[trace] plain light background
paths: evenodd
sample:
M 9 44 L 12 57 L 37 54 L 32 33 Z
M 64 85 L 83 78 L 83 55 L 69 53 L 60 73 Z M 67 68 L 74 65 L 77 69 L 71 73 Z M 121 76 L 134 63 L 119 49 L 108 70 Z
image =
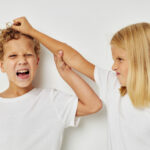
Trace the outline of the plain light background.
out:
M 70 45 L 78 51 L 87 59 L 98 66 L 106 69 L 110 69 L 113 62 L 112 60 L 109 42 L 114 33 L 123 27 L 134 23 L 141 22 L 150 22 L 150 0 L 60 0 L 12 0 L 0 0 L 0 28 L 4 28 L 6 22 L 11 22 L 15 18 L 22 16 L 26 16 L 29 21 L 32 25 L 34 27 L 40 31 L 53 37 Z M 78 128 L 71 128 L 65 130 L 62 150 L 107 150 L 107 132 L 106 113 L 105 109 L 104 109 L 96 114 L 85 117 L 82 118 Z M 41 45 L 41 56 L 40 65 L 38 70 L 37 75 L 34 81 L 34 85 L 38 87 L 43 87 L 56 88 L 68 93 L 74 94 L 68 85 L 62 80 L 57 72 L 53 59 L 53 55 L 45 48 Z M 8 83 L 6 75 L 0 72 L 0 92 L 4 90 L 8 87 Z M 93 88 L 97 93 L 97 88 L 95 84 L 91 80 L 86 78 L 85 76 L 81 75 Z

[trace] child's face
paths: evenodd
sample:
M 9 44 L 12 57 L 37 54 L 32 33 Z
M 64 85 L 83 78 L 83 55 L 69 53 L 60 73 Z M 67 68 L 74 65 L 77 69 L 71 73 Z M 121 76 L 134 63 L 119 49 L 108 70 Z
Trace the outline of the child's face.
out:
M 4 44 L 4 54 L 3 59 L 1 62 L 1 68 L 2 72 L 6 72 L 9 80 L 9 83 L 18 87 L 25 88 L 26 88 L 32 85 L 32 82 L 36 73 L 37 68 L 39 59 L 35 53 L 34 48 L 34 42 L 30 39 L 22 35 L 21 36 L 19 39 L 15 40 L 16 39 L 11 40 Z
M 111 45 L 112 56 L 114 61 L 114 63 L 112 67 L 112 70 L 116 72 L 117 77 L 119 81 L 122 86 L 126 86 L 127 77 L 128 73 L 128 62 L 127 55 L 127 51 L 123 50 L 123 49 L 118 47 L 115 45 Z

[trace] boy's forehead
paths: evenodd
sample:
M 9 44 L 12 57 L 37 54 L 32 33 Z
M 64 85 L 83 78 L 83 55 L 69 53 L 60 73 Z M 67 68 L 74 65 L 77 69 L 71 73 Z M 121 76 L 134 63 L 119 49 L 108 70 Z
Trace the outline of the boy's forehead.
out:
M 34 49 L 35 44 L 34 43 L 32 39 L 29 39 L 29 38 L 22 35 L 21 35 L 19 39 L 13 39 L 9 41 L 4 44 L 4 51 L 7 52 L 5 51 L 20 50 L 30 50 Z

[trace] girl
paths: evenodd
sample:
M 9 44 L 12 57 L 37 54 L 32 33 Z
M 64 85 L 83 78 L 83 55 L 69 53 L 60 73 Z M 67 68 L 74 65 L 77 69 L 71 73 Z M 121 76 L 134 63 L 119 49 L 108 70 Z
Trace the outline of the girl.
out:
M 140 23 L 131 25 L 124 28 L 117 32 L 112 38 L 110 43 L 111 45 L 111 50 L 114 63 L 112 67 L 112 71 L 108 71 L 98 67 L 88 61 L 75 50 L 71 47 L 64 43 L 58 41 L 38 31 L 31 26 L 26 19 L 27 18 L 22 17 L 14 20 L 13 28 L 19 31 L 32 36 L 40 41 L 44 45 L 53 53 L 56 54 L 60 50 L 64 52 L 63 58 L 66 63 L 71 67 L 77 70 L 87 76 L 91 79 L 95 81 L 99 88 L 100 97 L 106 105 L 108 121 L 108 149 L 111 150 L 149 150 L 150 145 L 149 141 L 150 137 L 150 91 L 150 27 L 150 23 Z

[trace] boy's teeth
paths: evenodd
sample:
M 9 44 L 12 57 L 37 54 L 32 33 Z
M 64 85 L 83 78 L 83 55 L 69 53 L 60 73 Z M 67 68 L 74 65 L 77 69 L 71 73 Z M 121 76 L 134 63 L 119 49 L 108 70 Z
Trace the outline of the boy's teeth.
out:
M 29 74 L 29 70 L 27 69 L 23 70 L 18 70 L 16 73 L 17 76 L 21 75 L 25 75 Z
M 27 70 L 21 70 L 17 72 L 22 73 L 29 71 Z
M 27 70 L 21 70 L 23 71 L 18 71 L 21 73 L 27 72 Z

